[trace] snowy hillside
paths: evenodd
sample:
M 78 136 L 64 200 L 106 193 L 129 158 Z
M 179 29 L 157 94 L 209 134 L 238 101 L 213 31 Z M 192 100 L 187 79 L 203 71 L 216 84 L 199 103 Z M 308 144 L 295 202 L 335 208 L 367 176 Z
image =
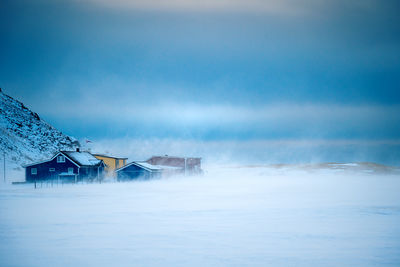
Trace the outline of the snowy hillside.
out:
M 38 114 L 31 111 L 20 102 L 7 95 L 0 90 L 0 140 L 1 158 L 4 151 L 8 161 L 17 166 L 22 164 L 46 158 L 61 149 L 66 150 L 70 150 L 80 145 L 75 138 L 67 136 L 40 118 Z

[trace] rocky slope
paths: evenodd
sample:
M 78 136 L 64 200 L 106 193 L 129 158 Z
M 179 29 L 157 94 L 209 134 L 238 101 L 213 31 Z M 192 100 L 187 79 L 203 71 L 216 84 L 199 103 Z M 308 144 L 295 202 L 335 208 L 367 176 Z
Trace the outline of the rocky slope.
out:
M 14 165 L 19 165 L 47 158 L 59 150 L 72 150 L 80 146 L 79 142 L 74 138 L 66 135 L 49 124 L 39 117 L 37 113 L 33 112 L 22 103 L 5 94 L 0 88 L 0 147 L 1 153 L 0 157 L 3 158 L 4 152 L 6 155 L 6 159 Z

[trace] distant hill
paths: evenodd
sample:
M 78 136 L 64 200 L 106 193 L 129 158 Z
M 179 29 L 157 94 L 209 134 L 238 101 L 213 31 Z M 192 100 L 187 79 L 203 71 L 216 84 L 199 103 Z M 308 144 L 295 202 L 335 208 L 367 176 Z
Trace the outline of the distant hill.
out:
M 358 173 L 381 174 L 400 174 L 400 168 L 395 166 L 391 166 L 370 162 L 360 162 L 346 163 L 324 162 L 319 163 L 315 163 L 293 164 L 284 164 L 244 165 L 238 165 L 226 166 L 229 168 L 243 168 L 275 170 L 288 171 L 305 171 L 310 173 L 321 170 L 332 171 L 335 173 Z
M 1 153 L 0 157 L 3 158 L 4 151 L 8 160 L 18 165 L 46 158 L 59 150 L 72 150 L 80 146 L 79 142 L 74 138 L 64 134 L 43 120 L 37 113 L 33 112 L 22 103 L 7 95 L 0 89 L 0 147 Z

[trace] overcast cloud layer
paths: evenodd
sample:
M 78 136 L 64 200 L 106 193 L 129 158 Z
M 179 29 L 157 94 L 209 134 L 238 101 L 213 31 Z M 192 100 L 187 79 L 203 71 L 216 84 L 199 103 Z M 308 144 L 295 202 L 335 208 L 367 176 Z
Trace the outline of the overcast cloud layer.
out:
M 400 140 L 400 23 L 398 18 L 399 6 L 398 1 L 289 1 L 192 1 L 111 1 L 96 0 L 74 1 L 17 1 L 2 1 L 1 15 L 0 86 L 9 94 L 19 99 L 54 125 L 77 137 L 102 138 L 167 138 L 207 140 L 300 139 Z

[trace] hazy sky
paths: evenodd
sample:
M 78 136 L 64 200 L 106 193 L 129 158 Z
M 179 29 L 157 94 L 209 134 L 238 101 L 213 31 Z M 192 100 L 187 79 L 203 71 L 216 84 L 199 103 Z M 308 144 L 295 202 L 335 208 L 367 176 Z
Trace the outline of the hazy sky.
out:
M 307 0 L 295 1 L 262 0 L 204 1 L 121 0 L 113 1 L 100 0 L 50 1 L 2 0 L 0 4 L 0 85 L 6 92 L 22 101 L 52 124 L 73 136 L 93 138 L 136 137 L 179 138 L 209 140 L 234 139 L 240 140 L 261 139 L 335 139 L 400 140 L 400 2 L 396 0 L 328 1 Z

